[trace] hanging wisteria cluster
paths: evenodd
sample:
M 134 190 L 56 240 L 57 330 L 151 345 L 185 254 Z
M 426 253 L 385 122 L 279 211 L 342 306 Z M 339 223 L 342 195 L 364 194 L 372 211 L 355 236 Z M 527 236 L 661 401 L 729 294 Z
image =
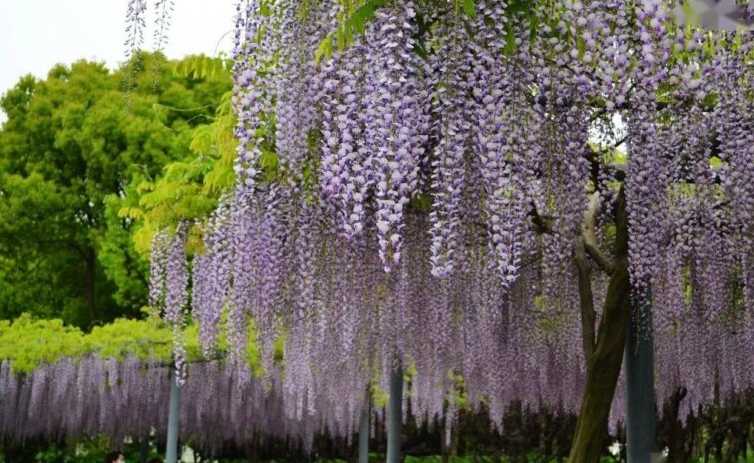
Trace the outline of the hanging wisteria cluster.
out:
M 147 0 L 128 0 L 126 15 L 126 39 L 124 44 L 126 52 L 125 56 L 127 60 L 131 58 L 134 51 L 138 50 L 144 43 L 144 36 L 147 25 L 146 21 L 148 6 Z M 153 40 L 153 46 L 155 51 L 161 51 L 167 42 L 172 15 L 175 4 L 175 0 L 154 0 L 153 8 L 156 14 L 154 23 Z
M 165 439 L 172 370 L 164 365 L 127 358 L 122 361 L 89 356 L 81 359 L 65 358 L 53 364 L 41 366 L 29 373 L 19 374 L 13 371 L 12 362 L 0 361 L 0 439 L 18 442 L 36 439 L 76 439 L 106 435 L 118 443 L 125 439 Z M 180 413 L 181 439 L 206 454 L 216 454 L 227 448 L 240 448 L 251 443 L 272 438 L 287 439 L 309 449 L 314 435 L 327 428 L 332 436 L 345 436 L 348 430 L 336 428 L 334 415 L 320 414 L 295 420 L 288 419 L 283 412 L 280 380 L 275 378 L 270 387 L 265 387 L 258 381 L 251 381 L 232 364 L 214 360 L 190 363 L 186 366 L 187 381 L 182 388 Z
M 126 28 L 127 38 L 124 44 L 126 51 L 126 59 L 130 59 L 134 50 L 140 49 L 144 41 L 144 33 L 146 26 L 146 16 L 147 4 L 146 0 L 129 0 L 126 15 Z
M 751 34 L 703 34 L 677 27 L 665 1 L 529 2 L 475 0 L 473 15 L 449 2 L 387 2 L 352 43 L 316 60 L 323 40 L 349 12 L 337 1 L 306 2 L 249 0 L 237 10 L 234 102 L 238 117 L 237 188 L 204 227 L 206 251 L 193 259 L 192 316 L 200 323 L 204 350 L 212 350 L 224 312 L 236 361 L 245 347 L 249 319 L 254 319 L 267 375 L 273 375 L 272 345 L 280 336 L 286 341 L 281 392 L 287 418 L 328 415 L 338 429 L 355 429 L 367 386 L 375 380 L 386 386 L 389 373 L 399 364 L 416 367 L 410 390 L 414 413 L 422 419 L 443 415 L 452 372 L 460 373 L 472 404 L 486 403 L 499 423 L 505 406 L 514 400 L 578 411 L 586 370 L 579 279 L 573 248 L 581 242 L 588 250 L 589 282 L 598 319 L 608 291 L 617 204 L 625 197 L 628 216 L 628 250 L 633 302 L 651 303 L 657 345 L 659 398 L 669 397 L 680 384 L 691 388 L 688 410 L 709 399 L 716 379 L 722 392 L 737 392 L 748 386 L 753 339 L 754 123 Z M 174 239 L 158 238 L 153 263 L 155 281 L 166 281 L 164 310 L 170 321 L 187 303 L 180 230 Z
M 170 237 L 165 233 L 157 233 L 153 240 L 151 260 L 150 289 L 149 295 L 150 303 L 153 307 L 164 308 L 163 317 L 172 326 L 174 342 L 174 360 L 176 371 L 176 380 L 181 385 L 185 379 L 185 370 L 186 354 L 183 334 L 187 319 L 185 309 L 189 299 L 188 291 L 190 278 L 188 264 L 185 259 L 188 228 L 187 223 L 181 223 L 177 228 L 174 236 Z
M 149 436 L 153 430 L 164 433 L 169 391 L 169 369 L 152 365 L 130 358 L 122 362 L 90 356 L 80 359 L 65 358 L 51 365 L 44 365 L 27 374 L 18 374 L 13 371 L 11 362 L 3 361 L 0 365 L 0 389 L 3 393 L 0 399 L 0 435 L 18 441 L 42 437 L 54 439 L 69 437 L 74 438 L 104 434 L 121 439 L 126 436 L 137 437 Z

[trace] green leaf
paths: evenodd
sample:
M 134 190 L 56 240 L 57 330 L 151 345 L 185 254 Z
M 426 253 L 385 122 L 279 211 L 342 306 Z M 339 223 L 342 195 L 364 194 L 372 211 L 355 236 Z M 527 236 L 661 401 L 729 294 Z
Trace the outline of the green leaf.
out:
M 694 10 L 689 0 L 685 0 L 682 6 L 682 10 L 685 20 L 687 26 L 697 26 L 699 23 L 699 19 Z
M 586 52 L 586 44 L 584 39 L 583 36 L 579 35 L 576 39 L 576 44 L 579 58 L 583 58 Z
M 339 25 L 337 30 L 328 34 L 322 41 L 318 47 L 315 57 L 319 63 L 320 59 L 331 57 L 336 43 L 339 49 L 343 49 L 350 45 L 356 35 L 363 34 L 369 21 L 374 18 L 376 11 L 387 3 L 387 0 L 368 0 L 358 8 Z
M 263 1 L 260 6 L 260 15 L 267 17 L 271 16 L 273 11 L 269 3 L 269 1 Z
M 504 49 L 504 53 L 508 56 L 512 56 L 516 50 L 515 35 L 512 27 L 509 23 L 507 30 L 506 39 L 506 45 Z
M 315 58 L 316 62 L 320 62 L 324 58 L 328 58 L 332 56 L 333 50 L 334 36 L 332 32 L 331 32 L 321 41 L 315 53 Z
M 476 7 L 475 0 L 463 0 L 463 8 L 466 15 L 472 18 L 476 18 Z
M 387 0 L 368 0 L 364 5 L 357 9 L 347 22 L 351 25 L 350 29 L 359 34 L 361 34 L 365 31 L 367 22 L 375 16 L 377 9 L 385 5 Z

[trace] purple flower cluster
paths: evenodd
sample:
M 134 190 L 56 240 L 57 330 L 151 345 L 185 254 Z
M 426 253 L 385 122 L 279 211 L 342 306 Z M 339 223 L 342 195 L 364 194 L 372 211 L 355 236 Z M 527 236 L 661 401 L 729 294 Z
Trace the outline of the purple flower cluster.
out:
M 273 82 L 265 83 L 274 85 L 276 98 L 275 112 L 276 120 L 276 152 L 281 164 L 288 172 L 291 184 L 295 187 L 300 186 L 302 179 L 304 162 L 309 153 L 310 137 L 315 129 L 318 88 L 320 84 L 320 78 L 314 57 L 314 53 L 320 41 L 329 29 L 330 1 L 311 3 L 304 14 L 300 11 L 302 7 L 298 2 L 284 2 L 278 7 L 282 9 L 279 37 L 279 57 Z M 306 19 L 301 20 L 302 13 Z
M 170 368 L 129 357 L 121 361 L 90 356 L 79 359 L 63 359 L 53 364 L 41 366 L 29 374 L 18 375 L 9 361 L 0 361 L 0 437 L 19 442 L 37 438 L 56 439 L 64 438 L 77 439 L 107 435 L 115 442 L 123 442 L 124 438 L 165 438 L 170 390 Z M 291 419 L 284 413 L 281 378 L 275 376 L 270 387 L 257 380 L 251 380 L 235 366 L 218 361 L 203 361 L 186 365 L 187 379 L 181 390 L 181 439 L 190 440 L 193 446 L 204 455 L 217 455 L 231 447 L 237 448 L 270 439 L 290 439 L 310 448 L 314 432 L 323 432 L 327 425 L 331 435 L 343 436 L 355 430 L 335 427 L 337 402 L 323 404 L 317 415 L 303 415 L 298 419 Z
M 127 38 L 124 44 L 126 49 L 126 59 L 130 59 L 136 51 L 140 49 L 144 41 L 144 31 L 146 27 L 146 20 L 147 0 L 129 0 L 126 15 L 126 30 Z
M 149 298 L 149 303 L 152 307 L 157 308 L 163 307 L 164 301 L 167 266 L 167 247 L 169 243 L 169 235 L 164 231 L 156 233 L 151 244 L 150 267 Z
M 185 362 L 186 356 L 183 335 L 183 330 L 186 324 L 186 310 L 189 300 L 189 268 L 187 260 L 186 245 L 190 224 L 182 221 L 172 237 L 165 232 L 160 232 L 154 236 L 152 251 L 152 259 L 150 271 L 150 303 L 154 307 L 162 310 L 165 320 L 172 326 L 174 335 L 174 358 L 178 381 L 182 384 L 185 374 Z
M 163 434 L 164 413 L 167 409 L 169 386 L 168 368 L 155 368 L 131 358 L 119 363 L 112 360 L 93 357 L 86 357 L 81 359 L 63 359 L 53 364 L 40 366 L 30 374 L 22 375 L 13 372 L 11 363 L 6 361 L 0 362 L 0 388 L 3 392 L 3 398 L 0 402 L 0 436 L 20 440 L 43 437 L 62 436 L 76 438 L 106 434 L 116 439 L 122 439 L 126 436 L 147 436 L 152 428 Z
M 416 191 L 421 158 L 424 153 L 429 122 L 427 118 L 427 88 L 423 80 L 419 61 L 414 51 L 414 27 L 415 6 L 411 0 L 395 7 L 379 10 L 375 19 L 370 25 L 365 37 L 367 52 L 366 117 L 367 121 L 365 133 L 368 145 L 367 149 L 371 151 L 376 203 L 375 219 L 381 259 L 386 272 L 400 262 L 405 209 Z
M 671 45 L 665 29 L 667 16 L 658 0 L 645 0 L 637 12 L 640 44 L 640 62 L 636 71 L 637 87 L 632 97 L 632 113 L 628 122 L 630 159 L 626 187 L 629 211 L 631 277 L 634 290 L 639 298 L 644 298 L 654 273 L 658 267 L 659 248 L 664 229 L 667 191 L 671 179 L 668 160 L 673 157 L 665 154 L 670 147 L 665 144 L 667 128 L 660 123 L 657 109 L 656 98 L 659 83 L 665 76 Z
M 238 3 L 235 25 L 233 57 L 234 61 L 233 74 L 234 83 L 233 90 L 233 106 L 238 119 L 235 130 L 235 135 L 238 140 L 237 156 L 234 168 L 237 180 L 239 194 L 247 195 L 253 192 L 259 167 L 258 162 L 262 152 L 261 145 L 265 137 L 263 133 L 271 130 L 269 120 L 272 110 L 272 103 L 263 79 L 263 75 L 269 63 L 270 44 L 271 40 L 267 31 L 269 18 L 261 14 L 261 0 L 251 0 L 242 8 L 242 2 Z
M 432 241 L 431 245 L 433 274 L 439 277 L 446 277 L 453 274 L 457 259 L 462 259 L 464 242 L 461 204 L 467 180 L 466 166 L 471 141 L 473 106 L 468 97 L 471 91 L 470 84 L 473 63 L 470 50 L 467 45 L 470 40 L 462 21 L 455 16 L 446 24 L 441 25 L 447 29 L 438 34 L 437 53 L 433 57 L 433 101 L 432 114 L 436 116 L 438 137 L 434 152 L 431 186 L 433 192 L 434 206 L 430 214 Z
M 167 43 L 172 14 L 175 6 L 175 0 L 156 0 L 154 4 L 154 8 L 157 12 L 157 17 L 155 18 L 154 41 L 154 51 L 162 51 L 163 47 Z
M 205 252 L 194 258 L 192 269 L 192 318 L 200 324 L 200 340 L 204 354 L 209 356 L 212 352 L 217 339 L 222 313 L 228 302 L 228 294 L 232 272 L 231 262 L 233 224 L 229 199 L 224 199 L 209 221 L 204 236 Z
M 335 207 L 339 211 L 340 221 L 344 236 L 351 241 L 361 235 L 365 227 L 367 197 L 374 182 L 372 170 L 373 156 L 364 137 L 366 108 L 366 56 L 367 50 L 361 41 L 322 64 L 322 90 L 320 96 L 322 107 L 322 163 L 320 177 L 320 188 L 324 199 Z

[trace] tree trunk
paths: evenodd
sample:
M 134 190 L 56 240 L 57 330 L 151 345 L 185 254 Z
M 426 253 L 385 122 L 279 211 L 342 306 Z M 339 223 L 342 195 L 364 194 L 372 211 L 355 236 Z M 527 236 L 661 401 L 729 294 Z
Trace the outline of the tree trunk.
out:
M 89 324 L 91 325 L 97 320 L 96 295 L 96 251 L 93 249 L 87 249 L 85 252 L 85 260 L 84 264 L 85 268 L 84 273 L 84 297 L 89 313 Z
M 570 463 L 598 463 L 604 446 L 605 430 L 622 363 L 630 311 L 630 285 L 628 265 L 628 227 L 624 192 L 621 188 L 616 204 L 615 216 L 616 230 L 616 240 L 614 254 L 614 262 L 596 341 L 591 358 L 587 362 L 587 377 L 579 416 L 569 458 Z
M 446 435 L 448 426 L 450 427 L 449 418 L 446 414 L 444 426 L 444 429 L 440 430 L 441 436 L 440 435 L 441 457 L 441 463 L 449 463 L 450 459 L 450 448 L 448 440 Z
M 462 410 L 457 410 L 455 416 L 455 424 L 453 422 L 450 430 L 451 434 L 451 445 L 450 452 L 451 460 L 455 460 L 459 456 L 460 436 L 460 423 Z
M 687 452 L 687 440 L 681 423 L 678 417 L 680 409 L 681 403 L 687 394 L 687 389 L 680 387 L 673 393 L 665 407 L 665 418 L 667 421 L 668 430 L 667 434 L 668 458 L 668 463 L 682 463 L 689 461 L 691 452 Z M 686 426 L 690 426 L 689 422 Z

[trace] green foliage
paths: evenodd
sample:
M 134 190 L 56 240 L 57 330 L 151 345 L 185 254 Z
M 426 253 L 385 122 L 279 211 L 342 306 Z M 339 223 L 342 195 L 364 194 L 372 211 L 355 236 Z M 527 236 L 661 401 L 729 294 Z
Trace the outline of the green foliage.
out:
M 189 55 L 178 61 L 171 63 L 171 68 L 174 74 L 181 77 L 199 80 L 215 80 L 219 82 L 225 82 L 232 69 L 232 60 L 221 58 L 214 58 L 203 55 Z
M 371 386 L 371 391 L 372 403 L 375 408 L 383 408 L 387 406 L 389 401 L 389 393 L 380 387 L 378 383 L 374 381 Z
M 56 445 L 51 445 L 46 449 L 39 452 L 35 455 L 35 461 L 42 463 L 99 463 L 104 461 L 106 455 L 110 450 L 111 444 L 107 438 L 103 437 L 86 439 L 74 445 L 67 447 Z
M 343 50 L 352 44 L 354 40 L 358 35 L 363 34 L 369 21 L 374 17 L 378 8 L 385 6 L 389 2 L 386 0 L 341 0 L 342 11 L 339 15 L 339 22 L 337 28 L 329 33 L 321 42 L 315 54 L 316 61 L 320 61 L 322 59 L 331 57 L 335 50 Z
M 422 193 L 413 197 L 409 202 L 408 207 L 414 210 L 421 212 L 427 213 L 431 211 L 433 202 L 433 199 L 431 195 L 426 193 Z
M 130 356 L 145 361 L 153 360 L 167 363 L 171 360 L 173 342 L 172 332 L 167 326 L 155 319 L 140 320 L 128 319 L 117 319 L 112 323 L 94 328 L 85 338 L 89 353 L 94 353 L 103 358 L 111 358 L 121 361 Z M 196 348 L 187 349 L 187 358 L 192 359 L 201 358 Z M 188 326 L 187 331 L 192 330 L 196 331 L 193 326 Z M 187 336 L 189 340 L 197 336 Z
M 450 371 L 448 376 L 453 385 L 448 394 L 447 400 L 449 404 L 453 404 L 459 409 L 466 409 L 469 404 L 468 396 L 465 390 L 465 381 L 462 374 Z
M 227 91 L 222 98 L 212 122 L 198 126 L 192 130 L 188 153 L 184 157 L 165 166 L 162 176 L 153 181 L 135 175 L 125 197 L 120 203 L 119 216 L 133 222 L 133 237 L 136 250 L 142 255 L 146 255 L 150 250 L 152 238 L 157 231 L 164 229 L 174 229 L 180 221 L 188 221 L 198 224 L 193 234 L 201 235 L 201 223 L 217 206 L 219 200 L 236 182 L 233 168 L 237 143 L 233 134 L 235 120 L 230 103 L 231 93 Z
M 258 345 L 258 331 L 255 324 L 252 319 L 249 323 L 247 331 L 247 342 L 245 356 L 247 362 L 255 376 L 259 377 L 263 374 L 263 370 L 261 360 L 261 356 Z M 277 341 L 273 347 L 274 350 L 273 355 L 275 356 L 280 355 L 282 359 L 282 350 L 285 344 Z
M 85 328 L 124 315 L 137 315 L 146 298 L 146 261 L 137 253 L 130 237 L 136 230 L 134 220 L 117 214 L 127 203 L 136 181 L 150 181 L 160 175 L 167 164 L 186 158 L 192 153 L 195 127 L 214 123 L 219 106 L 230 106 L 226 96 L 231 86 L 226 61 L 192 56 L 183 61 L 169 62 L 160 55 L 140 54 L 124 67 L 112 73 L 99 63 L 80 61 L 68 66 L 56 65 L 43 81 L 26 76 L 0 98 L 0 105 L 9 118 L 0 128 L 0 260 L 0 318 L 12 318 L 27 310 L 41 316 L 56 316 Z M 228 185 L 227 172 L 213 172 L 211 185 Z M 125 80 L 131 86 L 124 90 Z
M 25 459 L 15 459 L 11 461 L 32 461 L 40 463 L 100 463 L 104 461 L 106 455 L 114 449 L 118 449 L 124 453 L 126 463 L 143 463 L 142 452 L 145 452 L 147 459 L 160 456 L 164 450 L 159 442 L 151 440 L 144 442 L 138 439 L 128 439 L 124 442 L 118 440 L 114 440 L 107 436 L 97 436 L 93 437 L 86 437 L 70 438 L 63 441 L 33 443 L 29 442 L 24 445 L 26 451 L 24 455 Z M 2 454 L 0 452 L 0 463 L 4 462 Z
M 378 9 L 390 5 L 391 0 L 340 0 L 341 10 L 337 27 L 326 36 L 320 43 L 315 53 L 315 58 L 318 62 L 331 56 L 336 50 L 341 51 L 352 45 L 355 39 L 364 33 L 369 23 L 375 16 Z M 476 16 L 476 0 L 453 0 L 453 14 L 463 14 L 472 18 Z M 447 3 L 434 0 L 426 0 L 430 3 L 437 3 L 439 8 L 446 9 Z
M 83 333 L 75 327 L 65 326 L 61 320 L 36 320 L 26 314 L 12 322 L 0 321 L 0 359 L 11 361 L 13 369 L 18 372 L 29 372 L 42 363 L 53 363 L 63 357 L 79 357 L 88 351 L 88 347 L 84 339 Z
M 476 4 L 475 0 L 462 0 L 462 6 L 465 14 L 470 17 L 474 18 L 476 15 Z
M 134 221 L 128 218 L 120 217 L 118 213 L 127 201 L 125 197 L 113 194 L 105 197 L 105 226 L 98 240 L 100 246 L 98 258 L 107 275 L 114 283 L 115 289 L 113 296 L 115 303 L 123 307 L 139 307 L 144 304 L 147 298 L 149 261 L 142 255 L 137 252 L 132 237 L 134 226 Z
M 23 310 L 30 310 L 41 315 L 51 315 L 60 310 L 77 312 L 85 307 L 77 291 L 72 291 L 71 286 L 77 284 L 83 269 L 78 255 L 86 240 L 71 226 L 60 217 L 76 217 L 76 197 L 54 182 L 48 181 L 39 173 L 34 172 L 27 176 L 0 173 L 0 236 L 0 315 L 8 318 L 18 316 Z M 51 305 L 53 299 L 57 304 Z
M 144 320 L 126 319 L 118 319 L 109 324 L 95 327 L 88 335 L 75 327 L 64 324 L 60 319 L 36 319 L 27 313 L 12 321 L 0 320 L 0 360 L 9 360 L 14 370 L 20 373 L 29 373 L 40 365 L 53 363 L 63 358 L 77 359 L 89 355 L 122 361 L 128 357 L 135 357 L 142 361 L 152 361 L 167 364 L 171 363 L 173 347 L 173 336 L 172 329 L 156 317 L 150 317 Z M 185 340 L 188 360 L 193 361 L 203 359 L 198 338 L 198 326 L 191 324 L 185 328 L 183 336 Z M 255 342 L 253 346 L 249 347 L 248 359 L 254 371 L 259 372 L 259 356 Z
M 512 463 L 513 460 L 506 457 L 496 458 L 489 456 L 468 455 L 462 456 L 451 456 L 447 456 L 447 461 L 451 463 Z M 417 456 L 406 455 L 404 459 L 404 463 L 441 463 L 444 461 L 442 456 L 438 455 L 426 456 L 417 457 Z M 526 461 L 534 463 L 555 463 L 559 461 L 558 459 L 547 459 L 537 453 L 533 453 L 527 456 Z M 384 455 L 376 453 L 369 453 L 369 462 L 379 462 L 384 461 Z M 615 463 L 618 461 L 610 457 L 603 457 L 600 463 Z M 322 463 L 328 462 L 339 463 L 344 460 L 316 460 Z

